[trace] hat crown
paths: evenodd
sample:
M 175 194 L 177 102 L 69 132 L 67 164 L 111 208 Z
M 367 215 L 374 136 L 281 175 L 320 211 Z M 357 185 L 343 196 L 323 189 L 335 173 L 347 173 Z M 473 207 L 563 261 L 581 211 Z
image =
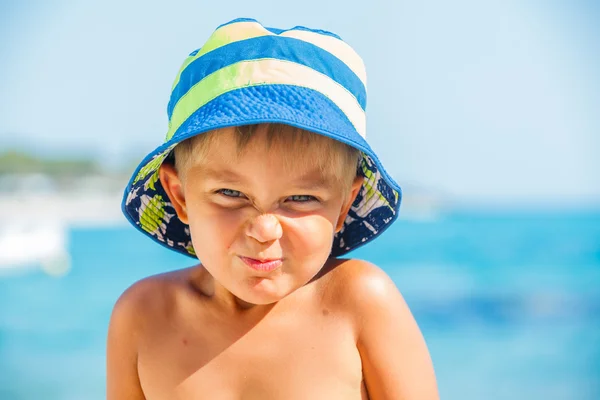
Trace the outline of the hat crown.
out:
M 319 91 L 339 104 L 362 137 L 366 135 L 366 74 L 363 61 L 354 49 L 333 33 L 299 26 L 286 30 L 267 28 L 257 21 L 248 19 L 238 19 L 217 28 L 201 48 L 192 52 L 183 63 L 174 81 L 167 111 L 169 119 L 169 129 L 166 140 L 171 140 L 185 119 L 207 102 L 230 90 L 265 84 L 283 84 L 304 87 Z

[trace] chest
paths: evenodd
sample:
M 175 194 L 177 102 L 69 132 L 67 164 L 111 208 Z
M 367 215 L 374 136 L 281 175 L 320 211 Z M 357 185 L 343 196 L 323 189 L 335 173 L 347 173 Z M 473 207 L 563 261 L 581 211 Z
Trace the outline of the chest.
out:
M 193 399 L 211 398 L 228 399 L 287 399 L 324 398 L 357 399 L 366 398 L 362 378 L 361 361 L 351 329 L 341 318 L 323 318 L 315 319 L 295 318 L 294 322 L 271 320 L 262 322 L 247 329 L 227 329 L 217 324 L 208 323 L 202 327 L 187 328 L 183 325 L 170 330 L 168 335 L 157 334 L 140 348 L 138 362 L 138 371 L 143 389 L 149 400 L 166 398 Z

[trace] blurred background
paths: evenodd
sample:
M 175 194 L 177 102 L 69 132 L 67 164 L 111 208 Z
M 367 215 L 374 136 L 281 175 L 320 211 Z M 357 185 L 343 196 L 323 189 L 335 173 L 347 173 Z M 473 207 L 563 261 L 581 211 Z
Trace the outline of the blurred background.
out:
M 177 0 L 169 1 L 0 0 L 0 379 L 0 399 L 104 399 L 105 337 L 111 309 L 122 290 L 143 276 L 190 265 L 191 261 L 156 245 L 129 226 L 120 212 L 120 197 L 131 172 L 144 155 L 161 142 L 167 130 L 166 104 L 174 76 L 187 54 L 200 46 L 217 26 L 237 17 L 253 17 L 268 26 L 286 28 L 301 25 L 335 31 L 364 57 L 369 78 L 368 136 L 389 171 L 405 189 L 401 219 L 376 241 L 350 255 L 375 262 L 390 274 L 410 305 L 430 348 L 442 399 L 600 399 L 600 3 L 593 1 L 326 1 L 276 2 L 267 0 L 218 2 Z

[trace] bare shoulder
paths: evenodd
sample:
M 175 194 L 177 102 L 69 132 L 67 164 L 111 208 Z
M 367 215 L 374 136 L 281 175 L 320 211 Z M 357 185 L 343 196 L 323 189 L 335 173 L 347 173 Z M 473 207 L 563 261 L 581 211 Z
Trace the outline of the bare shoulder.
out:
M 362 340 L 369 330 L 365 325 L 373 326 L 379 324 L 383 325 L 391 323 L 390 317 L 396 322 L 406 327 L 416 325 L 412 314 L 402 295 L 394 282 L 384 270 L 369 262 L 357 259 L 336 260 L 336 264 L 332 267 L 329 286 L 334 288 L 332 296 L 336 296 L 333 300 L 342 304 L 347 314 L 352 315 L 356 326 L 358 341 Z
M 185 277 L 189 274 L 188 269 L 184 269 L 151 276 L 141 279 L 130 286 L 121 294 L 114 305 L 110 319 L 109 330 L 109 337 L 118 338 L 123 341 L 127 340 L 132 345 L 137 344 L 141 334 L 149 328 L 149 324 L 159 323 L 170 315 L 176 304 L 177 293 L 185 288 Z
M 168 273 L 145 278 L 133 284 L 122 293 L 113 308 L 108 329 L 107 342 L 106 373 L 107 399 L 114 400 L 126 399 L 131 400 L 145 398 L 138 376 L 137 369 L 138 352 L 141 338 L 146 332 L 152 332 L 148 324 L 160 323 L 173 307 L 177 292 L 184 288 L 187 270 L 180 270 Z
M 330 299 L 338 304 L 354 322 L 357 346 L 361 356 L 364 378 L 371 399 L 392 399 L 437 400 L 438 396 L 434 370 L 424 338 L 408 306 L 391 278 L 380 268 L 368 262 L 359 260 L 335 260 L 324 277 L 331 275 L 325 280 L 327 287 L 333 289 Z
M 326 280 L 327 291 L 331 291 L 330 296 L 331 300 L 336 301 L 341 301 L 349 307 L 356 313 L 370 310 L 374 306 L 380 307 L 395 306 L 398 302 L 405 303 L 397 287 L 390 277 L 381 268 L 367 261 L 356 259 L 336 259 L 331 261 L 331 264 L 328 269 Z
M 113 311 L 112 319 L 119 319 L 123 318 L 129 321 L 130 328 L 135 324 L 139 325 L 148 317 L 156 317 L 168 311 L 173 306 L 177 292 L 185 288 L 186 277 L 188 274 L 188 269 L 184 269 L 151 276 L 142 279 L 129 286 L 120 296 L 116 302 Z

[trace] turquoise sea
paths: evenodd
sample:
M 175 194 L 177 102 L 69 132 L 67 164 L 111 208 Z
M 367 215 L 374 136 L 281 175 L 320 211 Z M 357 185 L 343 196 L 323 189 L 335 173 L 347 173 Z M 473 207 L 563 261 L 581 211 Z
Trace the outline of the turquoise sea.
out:
M 600 213 L 542 214 L 482 214 L 454 214 L 429 222 L 401 220 L 374 242 L 354 252 L 353 256 L 370 260 L 385 269 L 400 288 L 420 325 L 432 354 L 442 399 L 529 399 L 600 400 Z M 72 271 L 59 279 L 37 270 L 0 277 L 0 399 L 91 400 L 104 398 L 104 358 L 106 329 L 112 305 L 121 292 L 133 282 L 147 275 L 189 265 L 191 261 L 156 245 L 129 226 L 115 228 L 74 228 L 69 231 L 69 249 L 72 259 Z

